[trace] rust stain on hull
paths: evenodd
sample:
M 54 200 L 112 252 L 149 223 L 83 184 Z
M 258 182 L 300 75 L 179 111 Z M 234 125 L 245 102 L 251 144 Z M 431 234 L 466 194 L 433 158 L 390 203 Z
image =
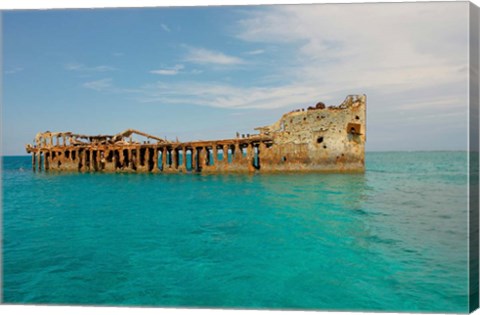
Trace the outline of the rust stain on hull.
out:
M 211 173 L 234 172 L 285 172 L 289 171 L 322 172 L 363 172 L 366 135 L 366 95 L 350 95 L 341 105 L 325 107 L 323 102 L 307 109 L 296 110 L 283 115 L 281 119 L 272 125 L 256 128 L 258 134 L 237 136 L 236 138 L 210 141 L 172 142 L 137 130 L 129 129 L 115 135 L 100 135 L 94 136 L 75 134 L 71 132 L 46 132 L 36 134 L 34 145 L 26 144 L 26 151 L 32 154 L 32 167 L 34 171 L 49 170 L 89 172 L 122 172 L 163 173 L 196 172 Z M 142 143 L 133 140 L 132 135 L 138 135 L 149 139 Z M 156 142 L 150 144 L 150 139 Z

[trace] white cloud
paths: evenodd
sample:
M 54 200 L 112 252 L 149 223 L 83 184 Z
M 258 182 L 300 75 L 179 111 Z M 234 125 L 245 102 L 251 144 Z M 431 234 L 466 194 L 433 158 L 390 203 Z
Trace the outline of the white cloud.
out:
M 83 64 L 77 63 L 69 63 L 64 66 L 65 69 L 69 71 L 86 72 L 104 72 L 116 70 L 116 68 L 110 66 L 104 65 L 94 66 L 90 67 Z
M 180 64 L 178 64 L 171 68 L 166 68 L 154 70 L 152 70 L 149 72 L 153 74 L 166 75 L 175 75 L 179 74 L 182 69 L 184 69 L 184 66 Z
M 165 24 L 161 24 L 161 28 L 165 31 L 167 32 L 171 32 L 171 29 Z
M 465 79 L 465 71 L 460 71 L 467 63 L 468 21 L 464 19 L 468 14 L 468 6 L 456 3 L 376 4 L 274 6 L 253 12 L 238 23 L 239 30 L 237 37 L 248 42 L 273 44 L 294 49 L 295 53 L 291 57 L 286 67 L 280 69 L 285 77 L 291 77 L 293 82 L 318 82 L 320 87 L 332 85 L 366 89 L 376 89 L 400 85 L 403 90 L 421 87 L 429 87 L 443 83 L 458 82 Z
M 197 64 L 201 64 L 226 65 L 234 65 L 243 64 L 246 62 L 240 58 L 234 56 L 230 56 L 218 51 L 214 51 L 202 48 L 191 47 L 187 47 L 189 51 L 185 57 L 185 61 Z
M 106 79 L 97 80 L 93 81 L 85 82 L 82 86 L 86 88 L 91 89 L 98 91 L 105 91 L 110 89 L 113 87 L 111 78 L 104 78 Z
M 278 54 L 286 54 L 286 64 L 278 62 L 275 68 L 267 68 L 266 76 L 283 78 L 283 83 L 270 86 L 241 87 L 213 82 L 191 83 L 179 85 L 164 83 L 142 88 L 143 94 L 142 101 L 170 103 L 188 103 L 212 107 L 255 108 L 306 107 L 319 100 L 340 104 L 345 95 L 358 93 L 375 94 L 388 101 L 390 113 L 415 108 L 426 107 L 447 112 L 458 110 L 466 103 L 460 87 L 466 82 L 467 40 L 465 33 L 468 25 L 463 19 L 466 6 L 455 4 L 432 5 L 428 4 L 390 4 L 274 6 L 255 11 L 239 22 L 237 38 L 244 41 L 278 46 Z M 244 61 L 237 58 L 201 48 L 186 47 L 190 49 L 187 60 L 198 63 L 234 64 Z M 406 95 L 419 90 L 424 91 L 415 99 Z M 262 50 L 251 50 L 250 54 L 266 53 Z M 453 92 L 447 91 L 444 86 L 453 87 Z M 390 32 L 385 32 L 387 25 Z

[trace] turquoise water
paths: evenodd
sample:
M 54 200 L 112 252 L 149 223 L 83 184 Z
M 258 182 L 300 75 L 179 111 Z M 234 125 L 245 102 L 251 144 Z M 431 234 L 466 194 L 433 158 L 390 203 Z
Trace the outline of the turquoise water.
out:
M 367 153 L 367 170 L 365 174 L 205 175 L 31 173 L 30 157 L 5 157 L 3 161 L 3 303 L 174 306 L 238 308 L 467 312 L 467 154 L 463 152 Z

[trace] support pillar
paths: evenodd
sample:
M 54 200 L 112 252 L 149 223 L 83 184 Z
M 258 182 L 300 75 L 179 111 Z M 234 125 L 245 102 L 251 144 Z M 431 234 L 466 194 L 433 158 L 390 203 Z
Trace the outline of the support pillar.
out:
M 85 149 L 83 149 L 81 153 L 82 157 L 81 155 L 82 166 L 80 170 L 82 171 L 86 171 L 86 158 L 87 150 Z
M 118 161 L 117 160 L 117 150 L 114 149 L 110 151 L 112 151 L 112 157 L 113 169 L 116 170 L 117 168 Z
M 156 172 L 158 171 L 158 148 L 156 147 L 154 147 L 153 156 L 153 170 L 151 171 Z
M 32 169 L 34 173 L 36 170 L 36 154 L 34 151 L 32 154 Z
M 89 170 L 92 171 L 94 170 L 94 164 L 93 153 L 93 149 L 89 149 L 89 157 L 90 155 L 89 164 Z
M 137 168 L 137 152 L 135 148 L 131 148 L 130 151 L 129 155 L 130 157 L 130 166 L 132 169 L 132 170 Z M 132 151 L 135 150 L 135 152 Z
M 165 147 L 163 147 L 162 152 L 162 171 L 165 171 L 166 167 L 167 159 L 167 148 Z
M 137 146 L 136 149 L 136 164 L 137 170 L 140 166 L 140 146 Z
M 151 148 L 147 147 L 145 149 L 145 160 L 146 170 L 149 171 L 150 167 L 150 149 Z
M 234 155 L 232 160 L 236 163 L 240 163 L 241 161 L 243 152 L 242 151 L 238 142 L 237 144 L 236 142 L 235 146 Z
M 199 163 L 200 163 L 202 170 L 206 165 L 207 167 L 207 157 L 208 151 L 207 147 L 203 147 L 200 152 L 200 159 Z
M 48 152 L 46 152 L 44 153 L 43 162 L 43 170 L 47 171 L 46 170 L 48 169 L 47 164 L 48 166 L 47 158 L 48 160 Z
M 253 145 L 252 143 L 248 143 L 247 148 L 247 158 L 248 168 L 251 172 L 255 171 L 254 162 L 254 150 Z
M 41 171 L 42 159 L 42 153 L 43 152 L 39 151 L 38 158 L 38 166 L 37 164 L 38 168 L 38 171 Z
M 258 166 L 261 168 L 262 163 L 268 162 L 268 160 L 266 157 L 266 152 L 267 148 L 265 143 L 264 142 L 260 142 L 258 146 L 258 150 L 257 154 L 258 158 Z
M 228 163 L 228 152 L 229 146 L 227 145 L 223 145 L 222 148 L 223 154 L 222 158 L 222 162 L 224 165 L 225 167 Z
M 115 169 L 115 151 L 109 148 L 107 146 L 103 152 L 103 157 L 101 160 L 103 164 L 103 169 L 110 171 L 116 170 Z
M 119 160 L 120 168 L 122 168 L 123 170 L 124 164 L 124 157 L 123 150 L 121 149 L 119 150 L 117 150 L 119 154 Z
M 99 162 L 100 152 L 97 148 L 96 150 L 92 150 L 92 156 L 94 156 L 94 159 L 92 161 L 92 168 L 94 171 L 98 171 L 100 163 Z M 94 154 L 95 153 L 97 154 Z
M 229 145 L 222 145 L 222 149 L 223 153 L 222 160 L 219 164 L 220 168 L 221 167 L 223 171 L 224 170 L 228 169 L 228 153 Z
M 192 150 L 192 170 L 195 171 L 199 171 L 199 166 L 197 162 L 198 156 L 198 148 L 194 147 Z

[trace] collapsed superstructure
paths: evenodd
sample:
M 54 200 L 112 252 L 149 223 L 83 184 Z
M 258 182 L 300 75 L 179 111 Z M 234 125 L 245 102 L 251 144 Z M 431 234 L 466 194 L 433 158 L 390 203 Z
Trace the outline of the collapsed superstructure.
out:
M 343 172 L 364 172 L 364 158 L 366 135 L 366 95 L 349 95 L 340 106 L 326 106 L 322 103 L 303 109 L 296 110 L 283 115 L 275 124 L 257 128 L 258 134 L 238 135 L 231 139 L 183 142 L 166 140 L 137 130 L 129 129 L 115 135 L 101 135 L 93 136 L 76 134 L 71 132 L 45 132 L 36 134 L 34 145 L 26 145 L 26 151 L 32 154 L 32 170 L 58 170 L 88 172 L 152 172 L 156 173 L 189 172 L 249 172 L 304 171 Z M 145 137 L 146 141 L 140 142 L 133 139 L 134 135 Z

